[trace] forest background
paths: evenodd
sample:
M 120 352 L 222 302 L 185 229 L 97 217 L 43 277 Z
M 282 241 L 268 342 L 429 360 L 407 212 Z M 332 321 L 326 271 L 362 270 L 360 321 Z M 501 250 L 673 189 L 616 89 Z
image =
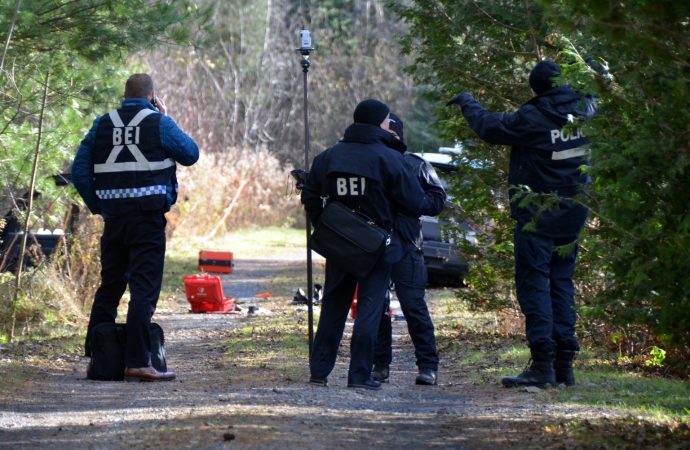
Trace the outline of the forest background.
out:
M 181 197 L 169 216 L 168 233 L 180 236 L 210 236 L 241 227 L 304 226 L 302 211 L 287 174 L 304 163 L 304 132 L 300 57 L 295 51 L 299 29 L 310 28 L 316 49 L 309 74 L 311 157 L 340 138 L 358 101 L 372 96 L 383 100 L 404 119 L 407 144 L 411 151 L 433 151 L 441 145 L 463 145 L 460 173 L 451 190 L 459 207 L 459 220 L 473 223 L 478 245 L 457 240 L 473 266 L 459 295 L 476 308 L 516 312 L 512 280 L 512 224 L 507 214 L 507 148 L 477 143 L 458 111 L 444 107 L 445 101 L 460 91 L 470 91 L 492 111 L 514 110 L 531 96 L 526 80 L 530 69 L 540 58 L 552 58 L 564 65 L 563 81 L 599 99 L 600 113 L 594 121 L 582 125 L 592 140 L 592 190 L 580 200 L 590 206 L 592 214 L 580 241 L 581 257 L 577 277 L 579 335 L 586 341 L 618 351 L 621 363 L 687 377 L 690 349 L 690 209 L 689 47 L 690 6 L 674 1 L 601 2 L 589 0 L 552 2 L 416 0 L 412 1 L 344 0 L 179 1 L 13 0 L 0 5 L 0 30 L 4 43 L 0 63 L 0 212 L 11 212 L 24 224 L 30 199 L 30 229 L 74 229 L 53 260 L 38 262 L 18 280 L 10 271 L 0 275 L 0 337 L 3 341 L 79 331 L 99 279 L 98 238 L 102 222 L 88 213 L 72 188 L 56 186 L 53 175 L 68 172 L 73 155 L 95 116 L 118 106 L 128 74 L 141 71 L 152 74 L 173 118 L 197 140 L 204 156 L 195 167 L 179 171 Z M 531 201 L 549 208 L 554 198 L 531 196 Z M 27 195 L 34 181 L 38 196 Z

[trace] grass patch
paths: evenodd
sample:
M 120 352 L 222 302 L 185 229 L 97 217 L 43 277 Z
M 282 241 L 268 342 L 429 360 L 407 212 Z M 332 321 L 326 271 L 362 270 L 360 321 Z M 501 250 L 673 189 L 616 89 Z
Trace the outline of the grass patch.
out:
M 243 326 L 230 332 L 226 345 L 226 357 L 229 362 L 229 379 L 271 382 L 303 380 L 308 374 L 308 350 L 307 315 L 303 312 L 296 312 L 294 305 L 289 305 L 286 298 L 277 298 L 261 304 L 261 308 L 269 309 L 271 313 L 247 318 Z
M 4 362 L 0 362 L 0 392 L 9 392 L 15 390 L 30 378 L 30 368 L 26 367 L 26 365 L 13 362 Z
M 221 250 L 233 252 L 235 258 L 250 259 L 260 257 L 278 257 L 285 254 L 295 254 L 306 253 L 306 235 L 303 229 L 284 227 L 268 227 L 255 229 L 242 229 L 214 237 L 211 241 L 201 237 L 191 238 L 183 237 L 177 238 L 173 236 L 169 243 L 168 252 L 176 256 L 185 256 L 193 259 L 192 264 L 196 266 L 198 259 L 198 250 Z
M 656 422 L 641 418 L 631 416 L 620 418 L 607 418 L 564 421 L 558 424 L 548 426 L 544 429 L 549 434 L 559 436 L 561 440 L 566 442 L 563 448 L 623 449 L 687 449 L 690 442 L 690 426 L 687 422 L 675 420 Z
M 690 422 L 690 383 L 682 380 L 653 377 L 644 377 L 636 373 L 626 372 L 603 366 L 593 365 L 590 369 L 580 370 L 576 362 L 577 385 L 572 388 L 553 391 L 553 397 L 554 401 L 566 403 L 611 407 L 631 414 L 651 416 L 660 419 L 684 420 Z
M 546 427 L 547 432 L 559 435 L 566 442 L 571 442 L 574 447 L 597 448 L 687 448 L 690 438 L 690 384 L 688 380 L 664 378 L 659 376 L 646 376 L 638 372 L 612 367 L 617 357 L 597 348 L 583 348 L 575 362 L 576 387 L 548 389 L 536 394 L 545 401 L 581 407 L 603 408 L 615 412 L 614 418 L 588 419 L 585 413 L 582 419 L 566 421 Z M 500 377 L 519 374 L 528 364 L 529 352 L 521 335 L 506 333 L 511 327 L 501 323 L 502 319 L 492 313 L 479 313 L 471 311 L 463 302 L 450 300 L 443 291 L 432 300 L 440 356 L 449 367 L 457 368 L 468 382 L 477 385 L 494 386 L 500 390 Z
M 3 347 L 0 362 L 0 392 L 7 392 L 16 389 L 27 381 L 35 378 L 42 368 L 50 366 L 56 367 L 78 359 L 83 354 L 84 334 L 67 334 L 57 337 L 38 336 L 31 339 L 22 340 Z

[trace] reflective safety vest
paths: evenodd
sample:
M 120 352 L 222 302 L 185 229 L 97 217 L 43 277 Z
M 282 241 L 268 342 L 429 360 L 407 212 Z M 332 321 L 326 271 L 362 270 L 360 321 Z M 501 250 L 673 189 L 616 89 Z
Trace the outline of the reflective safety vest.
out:
M 176 176 L 176 163 L 168 157 L 161 144 L 160 131 L 160 114 L 150 109 L 137 106 L 127 106 L 110 112 L 99 121 L 92 155 L 94 166 L 94 177 L 95 191 L 101 210 L 111 216 L 120 216 L 139 211 L 166 211 L 168 203 L 167 195 L 177 195 Z

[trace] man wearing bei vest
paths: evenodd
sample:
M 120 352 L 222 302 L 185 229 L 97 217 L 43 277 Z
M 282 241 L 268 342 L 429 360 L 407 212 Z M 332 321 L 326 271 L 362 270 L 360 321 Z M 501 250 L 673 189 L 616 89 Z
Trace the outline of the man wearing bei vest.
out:
M 395 216 L 398 211 L 411 215 L 418 215 L 434 209 L 434 203 L 443 202 L 443 197 L 423 191 L 418 181 L 406 166 L 401 155 L 391 150 L 398 142 L 389 131 L 389 108 L 383 103 L 373 98 L 359 102 L 354 112 L 354 123 L 347 128 L 341 141 L 315 157 L 301 197 L 311 221 L 317 225 L 325 201 L 338 201 L 368 217 L 379 226 L 387 230 L 393 230 Z M 357 286 L 358 290 L 357 314 L 352 332 L 350 365 L 348 373 L 348 387 L 380 390 L 380 383 L 371 379 L 375 341 L 391 273 L 391 265 L 402 257 L 399 237 L 393 232 L 391 244 L 384 255 L 367 275 L 359 278 L 348 273 L 347 269 L 327 260 L 322 306 L 310 363 L 311 374 L 310 383 L 327 386 L 327 378 L 334 366 L 350 306 Z
M 556 208 L 537 214 L 535 206 L 519 207 L 520 195 L 513 189 L 511 193 L 511 217 L 516 220 L 514 239 L 516 290 L 519 304 L 526 319 L 526 335 L 533 363 L 519 375 L 502 378 L 504 387 L 553 385 L 557 383 L 575 385 L 572 365 L 573 359 L 580 346 L 575 336 L 574 284 L 573 279 L 577 254 L 577 238 L 585 223 L 588 209 L 573 199 L 591 180 L 581 168 L 588 163 L 588 140 L 578 128 L 566 126 L 576 118 L 591 118 L 595 111 L 593 101 L 575 92 L 569 86 L 556 86 L 553 79 L 561 73 L 561 67 L 553 61 L 544 60 L 538 63 L 530 73 L 529 84 L 536 95 L 515 113 L 489 113 L 469 93 L 461 93 L 447 103 L 459 105 L 470 127 L 482 139 L 491 144 L 512 145 L 509 170 L 509 182 L 512 187 L 525 186 L 537 193 L 554 193 L 561 198 Z M 554 248 L 572 243 L 570 252 L 566 255 L 559 254 Z M 536 231 L 527 231 L 523 228 L 536 218 Z
M 86 354 L 90 355 L 89 333 L 98 323 L 115 322 L 118 304 L 127 287 L 131 290 L 127 316 L 127 338 L 125 354 L 125 380 L 164 381 L 175 379 L 174 372 L 159 372 L 151 366 L 149 331 L 152 316 L 155 310 L 161 288 L 165 251 L 165 214 L 175 202 L 177 197 L 176 162 L 189 167 L 198 160 L 199 150 L 193 139 L 186 135 L 166 113 L 166 107 L 163 101 L 155 96 L 153 81 L 148 74 L 134 74 L 126 81 L 123 101 L 120 108 L 95 119 L 92 127 L 81 143 L 72 165 L 72 182 L 92 213 L 101 215 L 105 221 L 101 244 L 101 284 L 95 295 L 87 331 Z
M 437 351 L 433 325 L 425 299 L 425 291 L 427 280 L 427 274 L 423 256 L 421 224 L 419 216 L 410 216 L 399 213 L 396 218 L 395 227 L 401 239 L 404 255 L 402 259 L 393 265 L 391 280 L 395 286 L 395 291 L 407 324 L 408 330 L 414 346 L 418 373 L 415 383 L 421 385 L 436 385 L 439 359 Z M 406 151 L 407 147 L 404 142 L 404 129 L 402 120 L 391 112 L 390 132 L 398 139 L 400 146 L 394 149 L 401 153 L 424 190 L 438 193 L 444 201 L 436 204 L 437 210 L 429 211 L 425 215 L 434 216 L 442 212 L 446 196 L 444 188 L 433 167 L 422 158 Z M 387 382 L 389 377 L 389 367 L 392 360 L 392 330 L 390 313 L 386 307 L 381 318 L 375 350 L 373 380 Z

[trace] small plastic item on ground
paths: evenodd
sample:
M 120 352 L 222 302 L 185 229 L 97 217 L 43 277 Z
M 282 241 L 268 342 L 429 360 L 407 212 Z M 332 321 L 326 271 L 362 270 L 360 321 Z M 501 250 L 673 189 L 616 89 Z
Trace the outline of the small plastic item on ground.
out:
M 203 275 L 185 275 L 183 278 L 187 300 L 191 304 L 191 313 L 223 313 L 230 314 L 235 313 L 234 303 L 234 299 L 224 297 L 221 282 L 219 276 Z
M 255 297 L 260 298 L 268 298 L 272 297 L 272 294 L 268 292 L 261 292 L 263 293 L 258 293 L 254 295 Z
M 298 287 L 292 300 L 291 304 L 296 305 L 305 304 L 305 305 L 309 303 L 309 299 L 308 299 L 304 290 Z M 314 285 L 313 304 L 316 305 L 321 304 L 322 294 L 322 287 L 319 283 Z
M 314 290 L 313 301 L 315 305 L 317 305 L 321 304 L 321 302 L 323 294 L 323 288 L 321 284 L 314 284 Z
M 233 258 L 233 253 L 228 251 L 219 251 L 199 250 L 199 260 L 198 262 L 199 270 L 203 272 L 218 273 L 232 273 L 234 265 Z
M 265 308 L 262 308 L 256 305 L 249 305 L 247 308 L 247 315 L 267 315 L 271 313 L 271 311 Z

